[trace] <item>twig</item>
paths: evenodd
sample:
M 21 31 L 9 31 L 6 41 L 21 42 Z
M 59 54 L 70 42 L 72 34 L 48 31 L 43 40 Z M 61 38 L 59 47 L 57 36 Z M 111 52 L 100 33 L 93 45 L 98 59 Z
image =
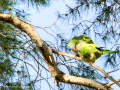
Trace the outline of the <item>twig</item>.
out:
M 3 42 L 0 42 L 0 46 L 1 45 L 6 49 L 19 49 L 23 47 L 24 45 L 30 41 L 32 40 L 29 40 L 27 41 L 18 47 L 9 47 L 3 46 L 5 45 L 1 43 Z
M 61 82 L 73 84 L 82 85 L 93 88 L 94 89 L 109 90 L 107 89 L 111 90 L 112 89 L 108 89 L 111 87 L 106 87 L 106 85 L 100 83 L 93 80 L 79 77 L 68 75 L 59 70 L 56 63 L 55 62 L 52 52 L 52 50 L 51 50 L 46 46 L 44 42 L 40 37 L 38 34 L 31 25 L 31 24 L 9 13 L 0 13 L 0 21 L 6 22 L 10 23 L 22 31 L 24 31 L 33 41 L 38 48 L 44 58 L 45 61 L 48 67 L 50 74 L 58 81 L 56 82 Z M 13 56 L 13 58 L 17 58 L 15 57 L 10 53 L 11 56 Z M 51 60 L 50 60 L 49 55 L 51 58 Z M 79 59 L 81 58 L 79 57 L 78 57 Z M 73 56 L 75 57 L 74 54 Z M 19 59 L 18 57 L 17 59 Z M 52 60 L 52 63 L 51 61 Z
M 108 87 L 109 87 L 115 83 L 113 81 L 106 84 Z M 119 80 L 115 80 L 118 82 L 120 82 L 120 79 L 117 79 Z
M 114 0 L 116 3 L 120 5 L 120 2 L 118 0 Z
M 104 70 L 93 64 L 89 63 L 88 64 L 100 71 L 109 79 L 115 83 L 120 87 L 120 84 L 114 79 L 107 74 Z M 81 60 L 81 58 L 74 55 L 73 55 L 59 51 L 55 51 L 55 50 L 51 48 L 51 49 L 53 53 L 63 55 L 69 57 L 83 61 L 84 60 Z
M 108 72 L 107 74 L 109 74 L 116 71 L 120 70 L 120 68 L 118 69 L 117 69 L 113 71 Z
M 21 34 L 21 32 L 17 34 L 7 35 L 5 35 L 1 33 L 0 34 L 2 36 L 6 38 L 6 37 L 13 36 L 17 36 Z

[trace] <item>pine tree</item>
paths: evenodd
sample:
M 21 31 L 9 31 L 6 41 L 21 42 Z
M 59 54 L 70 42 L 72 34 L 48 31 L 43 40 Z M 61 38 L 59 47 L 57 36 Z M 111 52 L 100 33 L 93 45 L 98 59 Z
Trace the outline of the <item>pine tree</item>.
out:
M 54 37 L 57 43 L 47 41 L 43 41 L 33 27 L 36 27 L 28 23 L 26 18 L 29 14 L 24 11 L 25 10 L 17 7 L 20 3 L 24 3 L 29 6 L 40 8 L 38 7 L 42 7 L 49 6 L 51 1 L 49 0 L 13 0 L 15 1 L 7 0 L 1 0 L 0 3 L 0 40 L 0 70 L 1 90 L 24 90 L 28 89 L 32 90 L 37 88 L 37 86 L 41 87 L 42 80 L 46 81 L 51 89 L 55 88 L 50 86 L 49 77 L 49 73 L 57 83 L 58 89 L 65 90 L 64 83 L 67 87 L 68 85 L 67 89 L 80 90 L 90 90 L 94 89 L 111 90 L 111 85 L 105 84 L 109 82 L 106 78 L 111 79 L 116 85 L 120 86 L 118 82 L 113 79 L 103 71 L 99 67 L 99 69 L 104 75 L 97 71 L 98 67 L 93 64 L 86 64 L 85 62 L 81 61 L 79 57 L 72 56 L 69 54 L 73 54 L 71 49 L 67 45 L 69 41 L 73 37 L 79 35 L 85 35 L 91 37 L 96 44 L 99 45 L 102 43 L 109 49 L 119 50 L 119 12 L 120 4 L 118 0 L 77 0 L 71 5 L 66 5 L 68 11 L 64 14 L 59 13 L 57 21 L 50 26 L 51 27 L 39 28 L 44 30 L 50 35 Z M 109 66 L 113 68 L 118 70 L 119 64 L 119 53 L 115 54 L 109 55 L 104 56 L 105 60 L 105 66 Z M 64 30 L 60 30 L 56 24 L 58 20 L 62 20 L 62 23 L 68 20 L 67 24 L 68 24 L 70 28 L 68 32 Z M 52 30 L 51 28 L 54 24 L 56 29 L 57 28 L 56 32 L 54 32 L 56 36 L 49 34 L 45 29 L 48 28 Z M 70 75 L 63 72 L 61 68 L 62 66 L 66 67 Z M 45 71 L 47 78 L 41 74 Z M 109 44 L 113 45 L 113 47 L 109 48 Z M 71 38 L 67 39 L 67 34 Z M 69 57 L 75 58 L 73 59 L 67 57 Z M 63 24 L 66 26 L 66 23 Z M 112 72 L 106 73 L 108 74 Z M 88 14 L 91 13 L 92 15 Z M 68 54 L 65 53 L 70 53 Z M 34 74 L 36 75 L 31 75 Z

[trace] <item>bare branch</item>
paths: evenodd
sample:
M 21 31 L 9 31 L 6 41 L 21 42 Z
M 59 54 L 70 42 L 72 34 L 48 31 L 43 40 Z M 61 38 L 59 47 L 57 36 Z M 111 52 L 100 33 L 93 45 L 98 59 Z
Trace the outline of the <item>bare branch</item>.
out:
M 62 77 L 63 73 L 57 68 L 57 66 L 53 57 L 52 54 L 51 50 L 49 49 L 48 48 L 38 34 L 31 25 L 32 24 L 30 24 L 23 20 L 9 13 L 0 13 L 0 20 L 6 22 L 10 23 L 16 27 L 23 31 L 30 36 L 33 41 L 36 45 L 43 56 L 45 60 L 49 70 L 52 76 L 55 77 L 58 75 L 58 76 L 61 75 Z
M 120 5 L 120 1 L 116 0 L 114 0 L 116 3 Z
M 108 78 L 115 83 L 120 87 L 120 84 L 106 73 L 104 70 L 93 64 L 89 63 L 88 64 L 100 71 Z M 82 62 L 81 58 L 70 54 L 59 51 L 54 51 L 56 50 L 52 49 L 53 53 L 58 54 L 59 54 L 70 57 L 76 59 L 81 60 Z
M 48 67 L 49 71 L 51 74 L 53 78 L 56 78 L 54 79 L 58 82 L 61 82 L 73 84 L 81 85 L 89 87 L 94 89 L 105 90 L 112 90 L 111 88 L 107 87 L 107 86 L 93 80 L 88 79 L 79 77 L 75 77 L 75 76 L 68 75 L 64 73 L 57 68 L 57 64 L 56 64 L 52 54 L 52 50 L 48 48 L 38 34 L 34 29 L 31 24 L 30 24 L 23 20 L 9 13 L 0 13 L 0 21 L 1 21 L 5 22 L 10 23 L 21 30 L 22 31 L 23 31 L 31 38 L 38 48 L 44 58 L 45 61 Z M 112 78 L 112 82 L 113 81 L 119 86 L 118 82 L 115 82 Z M 96 67 L 93 64 L 90 66 Z
M 110 83 L 105 84 L 109 87 L 114 84 L 116 83 L 113 82 L 108 82 Z M 115 80 L 118 82 L 120 82 L 120 79 L 117 79 L 119 80 Z
M 108 74 L 109 74 L 116 71 L 120 70 L 120 68 L 115 70 L 114 70 L 107 73 Z

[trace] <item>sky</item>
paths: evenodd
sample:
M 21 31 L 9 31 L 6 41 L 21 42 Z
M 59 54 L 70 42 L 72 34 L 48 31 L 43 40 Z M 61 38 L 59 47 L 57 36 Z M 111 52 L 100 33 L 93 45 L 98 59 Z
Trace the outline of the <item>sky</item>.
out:
M 67 11 L 66 4 L 70 5 L 74 5 L 72 1 L 73 0 L 68 0 L 62 1 L 64 0 L 58 0 L 58 2 L 54 1 L 53 2 L 50 7 L 42 8 L 39 7 L 39 10 L 38 10 L 34 8 L 29 7 L 29 10 L 26 11 L 32 15 L 28 17 L 28 20 L 30 20 L 30 23 L 35 26 L 44 27 L 48 27 L 52 25 L 57 19 L 57 11 L 58 11 L 62 14 L 66 13 Z M 46 33 L 43 29 L 35 28 L 35 29 L 43 40 L 45 40 L 49 41 L 54 42 L 54 37 Z M 49 90 L 49 87 L 45 81 L 42 81 L 41 84 L 41 90 Z M 96 65 L 100 67 L 103 68 L 103 65 L 104 61 L 102 60 L 102 56 L 100 59 L 95 62 L 95 66 Z M 113 79 L 119 79 L 119 75 L 120 71 L 118 71 L 116 72 L 111 74 L 109 74 L 115 78 Z M 53 32 L 52 30 L 48 28 L 48 29 L 45 30 L 55 36 L 57 35 L 54 32 L 57 32 L 54 27 L 51 28 L 55 31 Z M 56 84 L 57 83 L 53 83 L 53 79 L 51 77 L 50 81 L 52 86 L 57 89 Z M 115 85 L 111 86 L 116 90 L 120 89 L 119 88 L 119 87 Z M 108 72 L 112 70 L 110 69 L 106 69 L 104 70 Z M 57 24 L 59 24 L 59 26 L 64 26 L 62 24 L 58 22 Z M 65 27 L 63 28 L 65 29 L 69 29 L 69 27 Z M 65 71 L 67 71 L 63 69 L 65 68 L 60 68 Z M 91 17 L 93 13 L 90 13 Z M 69 36 L 66 38 L 69 39 Z M 27 8 L 26 6 L 23 7 Z M 93 40 L 95 40 L 94 37 Z M 62 27 L 60 27 L 62 28 L 64 27 Z

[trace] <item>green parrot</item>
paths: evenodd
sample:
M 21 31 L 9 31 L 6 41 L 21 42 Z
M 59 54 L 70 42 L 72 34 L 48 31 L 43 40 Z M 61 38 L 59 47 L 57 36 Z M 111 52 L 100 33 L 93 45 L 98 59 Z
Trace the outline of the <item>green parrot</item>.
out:
M 68 45 L 73 51 L 76 55 L 76 56 L 80 56 L 83 61 L 88 63 L 92 63 L 90 62 L 94 63 L 96 59 L 97 59 L 103 54 L 116 53 L 119 51 L 113 51 L 102 49 L 102 47 L 98 48 L 100 47 L 97 47 L 97 45 L 93 43 L 92 39 L 91 38 L 84 35 L 80 35 L 82 36 L 77 36 L 73 37 L 71 41 L 69 41 Z

